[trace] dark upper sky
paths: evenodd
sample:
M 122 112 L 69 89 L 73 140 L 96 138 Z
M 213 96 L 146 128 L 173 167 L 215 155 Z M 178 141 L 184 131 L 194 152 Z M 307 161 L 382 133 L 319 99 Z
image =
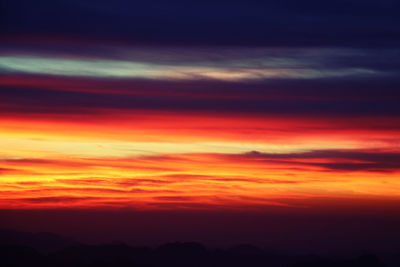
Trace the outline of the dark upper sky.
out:
M 368 47 L 395 46 L 399 45 L 400 21 L 399 14 L 400 4 L 397 0 L 367 0 L 363 1 L 353 0 L 321 1 L 316 0 L 254 1 L 132 1 L 125 0 L 105 1 L 72 0 L 68 1 L 56 0 L 31 1 L 17 0 L 3 0 L 1 11 L 1 29 L 3 36 L 16 35 L 31 35 L 56 36 L 68 38 L 101 39 L 109 41 L 125 41 L 133 43 L 213 45 L 218 44 L 243 45 L 282 46 L 318 46 L 323 45 Z

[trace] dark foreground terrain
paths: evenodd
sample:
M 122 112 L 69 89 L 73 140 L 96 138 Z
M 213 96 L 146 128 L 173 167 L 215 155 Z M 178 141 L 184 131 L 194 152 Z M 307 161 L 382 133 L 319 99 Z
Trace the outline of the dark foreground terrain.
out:
M 61 266 L 88 266 L 108 266 L 112 267 L 127 266 L 152 266 L 156 267 L 183 266 L 240 266 L 249 267 L 256 266 L 321 267 L 337 267 L 341 266 L 348 267 L 378 267 L 389 266 L 374 255 L 368 254 L 348 259 L 332 259 L 315 256 L 291 256 L 269 253 L 250 245 L 239 245 L 226 250 L 216 249 L 208 249 L 201 244 L 192 242 L 180 243 L 180 242 L 164 244 L 155 248 L 145 247 L 135 247 L 124 244 L 86 245 L 49 233 L 28 233 L 6 230 L 0 230 L 0 266 Z

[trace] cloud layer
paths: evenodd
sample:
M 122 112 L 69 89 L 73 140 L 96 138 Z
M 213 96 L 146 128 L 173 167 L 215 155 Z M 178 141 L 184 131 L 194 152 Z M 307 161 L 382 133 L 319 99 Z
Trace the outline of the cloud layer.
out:
M 322 3 L 314 0 L 277 2 L 233 1 L 190 3 L 182 1 L 151 1 L 140 3 L 129 1 L 33 1 L 14 0 L 2 2 L 0 49 L 0 208 L 21 209 L 78 208 L 109 209 L 262 209 L 275 207 L 299 210 L 317 208 L 321 199 L 331 203 L 349 203 L 354 200 L 371 205 L 371 199 L 399 202 L 400 130 L 400 70 L 398 1 L 338 1 Z

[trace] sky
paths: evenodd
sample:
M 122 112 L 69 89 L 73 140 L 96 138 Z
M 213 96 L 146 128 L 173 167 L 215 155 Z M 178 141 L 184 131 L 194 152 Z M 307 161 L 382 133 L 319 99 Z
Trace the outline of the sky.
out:
M 79 217 L 80 212 L 107 214 L 117 212 L 116 220 L 90 234 L 92 238 L 106 227 L 124 224 L 123 214 L 129 214 L 127 221 L 143 216 L 148 222 L 158 217 L 161 225 L 173 225 L 175 238 L 202 238 L 197 233 L 221 233 L 220 227 L 177 231 L 184 220 L 174 213 L 222 224 L 229 218 L 236 221 L 231 231 L 251 227 L 249 222 L 240 223 L 241 214 L 249 214 L 258 230 L 273 216 L 271 228 L 296 238 L 293 217 L 312 226 L 336 227 L 334 232 L 359 230 L 360 237 L 372 229 L 359 226 L 363 222 L 376 229 L 389 229 L 393 232 L 375 231 L 367 244 L 379 240 L 392 245 L 390 238 L 400 234 L 391 228 L 399 223 L 400 197 L 400 33 L 399 2 L 390 0 L 286 1 L 145 1 L 40 1 L 6 0 L 1 2 L 0 35 L 0 212 L 4 219 L 2 226 L 18 225 L 19 229 L 44 230 L 44 225 L 53 230 L 78 236 L 84 234 L 91 222 L 76 230 L 66 230 L 66 222 L 37 223 L 37 214 Z M 239 237 L 229 232 L 209 241 L 228 242 L 247 240 L 257 243 L 257 231 L 250 233 L 239 230 Z M 140 237 L 142 242 L 158 241 L 173 238 L 161 230 L 152 228 L 152 235 Z M 314 232 L 319 241 L 328 237 Z M 122 238 L 120 233 L 106 238 Z M 356 235 L 357 245 L 364 243 Z M 346 223 L 347 216 L 357 216 Z M 276 237 L 276 244 L 286 243 Z

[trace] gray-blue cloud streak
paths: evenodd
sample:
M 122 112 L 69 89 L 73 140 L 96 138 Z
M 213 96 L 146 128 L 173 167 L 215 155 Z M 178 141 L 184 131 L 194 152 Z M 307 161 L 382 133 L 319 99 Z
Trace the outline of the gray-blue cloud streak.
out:
M 0 45 L 0 66 L 4 79 L 13 80 L 17 83 L 2 82 L 0 96 L 4 100 L 1 113 L 40 113 L 93 114 L 105 109 L 119 109 L 127 112 L 139 109 L 144 110 L 260 114 L 265 115 L 304 116 L 308 117 L 384 116 L 400 118 L 400 55 L 398 50 L 390 48 L 381 49 L 351 48 L 257 48 L 228 46 L 188 47 L 156 46 L 152 47 L 91 44 L 75 42 L 73 49 L 68 49 L 68 42 L 44 43 L 17 43 L 16 47 L 8 43 Z M 265 72 L 268 76 L 254 75 L 253 72 Z M 245 76 L 230 77 L 235 71 Z M 212 73 L 211 77 L 202 75 L 203 71 Z M 18 80 L 27 81 L 24 85 L 18 84 Z M 183 77 L 179 77 L 187 70 Z

